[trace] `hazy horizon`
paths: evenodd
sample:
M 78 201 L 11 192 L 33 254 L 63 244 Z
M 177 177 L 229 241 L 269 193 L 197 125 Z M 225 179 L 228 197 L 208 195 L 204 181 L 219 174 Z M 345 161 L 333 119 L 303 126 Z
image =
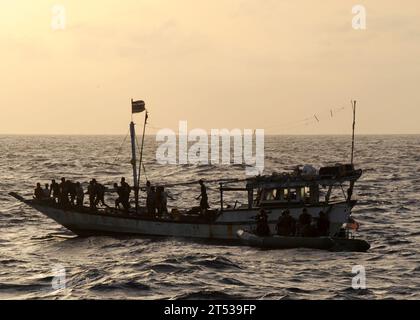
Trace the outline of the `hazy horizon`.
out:
M 417 86 L 420 81 L 420 2 L 408 0 L 402 5 L 391 1 L 367 0 L 362 2 L 325 0 L 320 4 L 310 1 L 240 0 L 207 2 L 194 0 L 128 0 L 123 3 L 114 0 L 68 1 L 1 0 L 0 5 L 2 16 L 0 23 L 0 69 L 3 75 L 0 79 L 0 135 L 125 135 L 130 121 L 130 102 L 131 98 L 145 100 L 150 116 L 147 132 L 151 135 L 163 127 L 178 131 L 178 121 L 187 120 L 189 129 L 232 128 L 265 129 L 266 135 L 350 135 L 352 118 L 350 99 L 357 99 L 356 135 L 420 134 L 420 97 Z M 366 7 L 366 30 L 352 29 L 352 7 L 359 4 Z M 57 3 L 65 8 L 65 28 L 58 30 L 50 25 L 56 14 L 51 10 Z M 136 115 L 137 129 L 141 134 L 142 115 Z

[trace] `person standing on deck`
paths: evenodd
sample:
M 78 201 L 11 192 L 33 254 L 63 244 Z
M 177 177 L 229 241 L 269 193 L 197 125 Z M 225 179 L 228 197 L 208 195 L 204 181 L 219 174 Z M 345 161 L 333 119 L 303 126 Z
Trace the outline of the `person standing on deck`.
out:
M 168 198 L 172 200 L 174 200 L 174 198 L 167 192 L 163 186 L 162 185 L 161 193 L 162 191 L 161 200 L 161 209 L 163 214 L 167 214 L 168 213 L 167 204 L 167 200 Z
M 159 186 L 156 189 L 156 207 L 158 216 L 161 216 L 163 212 L 163 202 L 162 204 L 163 196 L 163 187 Z
M 207 189 L 205 185 L 204 186 L 204 182 L 201 178 L 199 181 L 199 182 L 201 189 L 201 194 L 195 199 L 197 200 L 201 198 L 200 203 L 201 214 L 205 214 L 206 212 L 210 207 L 208 203 Z
M 95 201 L 95 208 L 100 202 L 102 206 L 107 206 L 104 199 L 105 191 L 105 186 L 99 183 L 94 179 L 93 178 L 94 183 Z
M 121 203 L 126 211 L 128 211 L 130 207 L 129 200 L 130 194 L 132 189 L 130 185 L 126 182 L 125 177 L 122 177 L 120 183 L 121 187 L 120 193 L 119 192 Z
M 123 187 L 118 185 L 117 183 L 114 183 L 114 191 L 117 193 L 118 197 L 115 201 L 115 207 L 116 209 L 120 209 L 120 203 L 121 205 L 123 201 L 122 200 L 124 196 Z
M 81 182 L 76 182 L 75 186 L 76 198 L 76 203 L 77 207 L 83 207 L 84 199 L 84 192 L 83 188 L 80 183 Z
M 34 198 L 38 200 L 43 200 L 44 198 L 44 193 L 40 183 L 37 183 L 36 188 L 34 190 Z
M 70 196 L 70 204 L 73 205 L 74 205 L 76 198 L 76 184 L 69 180 L 67 180 L 66 183 L 67 188 L 69 196 Z
M 62 206 L 66 206 L 68 203 L 69 202 L 68 193 L 69 192 L 67 186 L 66 180 L 63 176 L 61 179 L 61 183 L 59 185 L 60 194 L 59 203 Z
M 48 199 L 49 199 L 51 195 L 51 191 L 49 187 L 49 186 L 48 182 L 46 185 L 45 183 L 45 188 L 43 189 L 44 195 L 45 198 Z
M 52 193 L 53 202 L 56 203 L 60 202 L 59 201 L 60 195 L 60 188 L 58 183 L 53 179 L 51 182 L 50 186 L 50 190 Z
M 94 179 L 90 181 L 87 190 L 87 194 L 89 195 L 89 199 L 90 209 L 92 210 L 96 210 L 95 199 L 96 194 L 95 189 L 95 183 Z
M 146 187 L 143 189 L 146 193 L 146 203 L 147 213 L 150 213 L 151 208 L 151 204 L 152 198 L 153 198 L 151 194 L 152 190 L 151 182 L 148 180 L 146 183 Z
M 151 186 L 150 187 L 149 191 L 147 194 L 146 204 L 148 213 L 149 215 L 153 215 L 154 216 L 156 212 L 156 192 L 155 187 Z

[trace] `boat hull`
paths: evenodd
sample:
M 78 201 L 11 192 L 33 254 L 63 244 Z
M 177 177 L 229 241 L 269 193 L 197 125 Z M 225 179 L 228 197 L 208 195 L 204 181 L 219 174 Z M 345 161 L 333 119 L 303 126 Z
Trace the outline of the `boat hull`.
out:
M 242 230 L 253 231 L 256 227 L 255 217 L 259 209 L 239 210 L 225 210 L 212 219 L 201 219 L 197 216 L 190 219 L 164 219 L 157 219 L 145 216 L 129 215 L 113 210 L 109 212 L 92 212 L 87 209 L 79 210 L 72 208 L 67 209 L 37 201 L 24 199 L 16 193 L 11 195 L 78 235 L 83 236 L 117 234 L 193 238 L 238 241 L 237 231 Z M 309 213 L 315 216 L 322 210 L 329 210 L 330 222 L 330 233 L 335 234 L 346 220 L 351 211 L 351 204 L 342 203 L 325 208 L 321 206 L 307 208 Z M 276 223 L 284 208 L 275 208 L 270 210 L 268 222 L 271 233 L 275 234 Z M 297 217 L 302 208 L 290 209 L 292 215 Z
M 142 219 L 135 217 L 127 217 L 90 213 L 83 213 L 38 205 L 34 204 L 32 207 L 78 235 L 83 236 L 116 234 L 133 235 L 160 236 L 211 239 L 237 240 L 237 231 L 243 229 L 252 229 L 256 222 L 246 223 L 195 223 L 189 222 Z

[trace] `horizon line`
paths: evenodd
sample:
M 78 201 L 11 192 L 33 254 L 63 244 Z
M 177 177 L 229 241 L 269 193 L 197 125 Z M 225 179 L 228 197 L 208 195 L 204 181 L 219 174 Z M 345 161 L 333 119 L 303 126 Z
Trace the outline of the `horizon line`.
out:
M 0 133 L 0 136 L 124 136 L 124 133 L 85 133 L 87 134 L 81 133 Z M 281 133 L 270 133 L 264 135 L 269 136 L 351 136 L 351 133 L 346 134 L 342 133 L 329 133 L 321 134 L 323 133 L 318 134 L 318 133 L 314 134 L 294 133 L 289 134 Z M 379 136 L 377 135 L 386 136 L 409 135 L 420 135 L 420 131 L 419 133 L 356 133 L 355 136 Z M 150 133 L 145 136 L 156 136 Z M 180 136 L 177 133 L 176 136 Z M 141 134 L 137 134 L 138 136 Z

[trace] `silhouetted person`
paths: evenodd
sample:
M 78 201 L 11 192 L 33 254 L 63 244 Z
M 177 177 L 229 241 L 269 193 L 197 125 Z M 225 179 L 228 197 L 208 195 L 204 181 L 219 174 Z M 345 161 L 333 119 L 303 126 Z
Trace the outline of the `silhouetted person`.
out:
M 264 209 L 261 209 L 259 213 L 256 218 L 257 219 L 257 223 L 256 234 L 259 236 L 263 237 L 268 236 L 270 235 L 270 231 L 268 223 L 268 217 Z
M 149 212 L 150 203 L 151 199 L 151 192 L 152 188 L 151 183 L 149 180 L 146 182 L 146 186 L 145 186 L 144 190 L 146 193 L 146 204 L 147 212 Z
M 69 180 L 67 180 L 66 183 L 66 185 L 69 197 L 70 197 L 70 201 L 71 205 L 74 205 L 75 203 L 77 191 L 76 193 L 76 184 L 72 182 Z
M 64 206 L 68 204 L 69 199 L 68 198 L 68 183 L 67 185 L 66 180 L 63 176 L 63 178 L 61 178 L 61 183 L 59 184 L 60 196 L 59 201 L 60 205 Z
M 164 213 L 168 213 L 167 204 L 168 198 L 174 200 L 165 189 L 162 185 L 162 194 L 161 198 L 162 212 Z
M 163 189 L 161 186 L 158 186 L 156 189 L 156 207 L 158 215 L 161 215 L 163 211 L 162 205 Z
M 80 183 L 81 182 L 76 182 L 75 186 L 76 200 L 76 205 L 79 207 L 83 207 L 84 201 L 84 192 L 83 188 Z
M 285 210 L 279 218 L 276 228 L 277 232 L 278 235 L 285 236 L 292 236 L 295 234 L 295 230 L 296 224 L 295 220 L 290 214 L 289 210 Z
M 124 177 L 122 177 L 121 180 L 120 185 L 121 183 L 121 195 L 120 197 L 121 203 L 127 212 L 130 207 L 129 199 L 130 195 L 132 189 L 130 185 L 126 182 Z
M 116 209 L 120 209 L 120 205 L 122 205 L 125 211 L 128 211 L 129 209 L 129 203 L 128 198 L 127 189 L 124 185 L 118 186 L 118 184 L 116 183 L 114 183 L 114 190 L 117 194 L 118 196 L 116 200 L 115 201 L 115 207 Z
M 50 198 L 51 192 L 50 187 L 49 189 L 49 184 L 47 184 L 49 183 L 45 184 L 45 188 L 43 189 L 44 195 L 45 198 L 48 199 Z
M 320 211 L 318 220 L 317 221 L 317 232 L 319 236 L 328 236 L 329 232 L 330 221 L 329 220 L 327 216 L 327 214 L 322 211 Z
M 97 206 L 100 202 L 102 206 L 107 206 L 105 203 L 104 197 L 105 193 L 105 186 L 99 183 L 94 179 L 93 178 L 94 182 L 95 202 L 95 206 Z
M 94 180 L 94 179 L 90 181 L 87 189 L 87 193 L 89 196 L 89 205 L 91 210 L 96 210 L 95 200 L 96 194 L 95 184 L 96 180 Z
M 311 228 L 312 216 L 308 213 L 306 208 L 304 208 L 301 215 L 300 214 L 298 222 L 299 224 L 299 234 L 302 236 L 310 236 L 311 232 Z
M 54 203 L 58 203 L 59 202 L 60 194 L 60 187 L 58 183 L 53 179 L 51 182 L 50 186 L 50 190 L 52 194 L 52 196 Z
M 38 200 L 43 200 L 44 198 L 44 192 L 42 188 L 40 183 L 37 183 L 36 188 L 34 190 L 34 198 Z
M 167 207 L 167 199 L 169 196 L 167 192 L 165 190 L 163 186 L 159 186 L 158 188 L 157 186 L 156 197 L 156 203 L 158 214 L 160 215 L 164 214 L 168 212 Z
M 146 203 L 148 214 L 153 215 L 155 215 L 156 211 L 156 192 L 155 187 L 151 186 L 149 191 L 147 195 Z
M 195 199 L 197 200 L 201 198 L 200 202 L 200 206 L 201 212 L 202 214 L 206 213 L 207 209 L 211 208 L 210 207 L 208 203 L 207 189 L 202 179 L 200 179 L 199 182 L 201 188 L 201 192 L 199 196 Z
M 116 209 L 120 209 L 120 203 L 122 206 L 122 200 L 123 194 L 122 187 L 118 186 L 118 184 L 116 183 L 114 183 L 114 191 L 116 192 L 118 196 L 116 200 L 115 201 L 115 207 Z

